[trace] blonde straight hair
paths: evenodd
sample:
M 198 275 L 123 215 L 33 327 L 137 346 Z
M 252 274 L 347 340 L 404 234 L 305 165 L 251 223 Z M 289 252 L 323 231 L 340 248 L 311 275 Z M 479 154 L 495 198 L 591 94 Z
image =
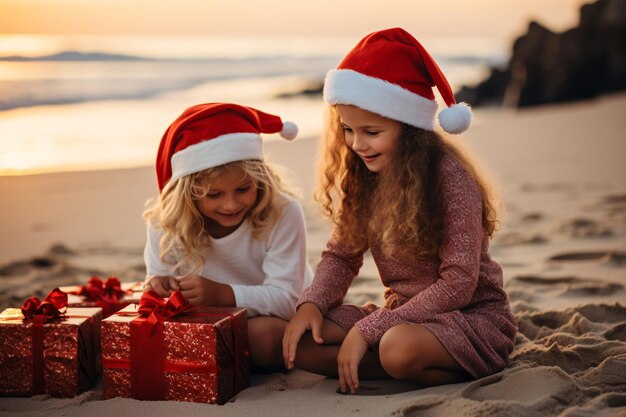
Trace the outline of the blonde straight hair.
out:
M 243 160 L 234 162 L 204 170 L 167 183 L 157 200 L 148 200 L 143 216 L 154 227 L 163 231 L 159 242 L 160 258 L 162 262 L 183 274 L 200 273 L 205 261 L 204 249 L 210 247 L 210 237 L 206 229 L 206 219 L 199 211 L 196 201 L 206 196 L 211 189 L 212 182 L 228 169 L 238 168 L 242 170 L 246 178 L 250 178 L 258 190 L 257 199 L 244 220 L 250 222 L 253 228 L 253 238 L 262 239 L 274 227 L 281 217 L 282 210 L 288 201 L 288 197 L 297 198 L 297 192 L 282 181 L 278 173 L 280 167 L 272 167 L 260 160 Z

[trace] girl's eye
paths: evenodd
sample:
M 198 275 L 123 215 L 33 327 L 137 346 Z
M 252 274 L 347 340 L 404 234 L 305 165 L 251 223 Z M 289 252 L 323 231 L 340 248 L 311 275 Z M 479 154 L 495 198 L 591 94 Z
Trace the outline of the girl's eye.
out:
M 354 131 L 351 128 L 347 127 L 343 126 L 345 127 L 342 127 L 342 129 L 344 132 L 345 133 L 351 133 Z
M 376 136 L 380 133 L 379 131 L 375 131 L 367 130 L 366 133 L 367 135 L 372 136 Z
M 244 193 L 248 191 L 249 189 L 250 191 L 251 186 L 245 186 L 247 187 L 242 187 L 237 189 L 237 192 L 242 193 Z
M 206 197 L 210 199 L 215 199 L 219 197 L 220 195 L 220 193 L 210 193 L 205 195 L 207 196 Z

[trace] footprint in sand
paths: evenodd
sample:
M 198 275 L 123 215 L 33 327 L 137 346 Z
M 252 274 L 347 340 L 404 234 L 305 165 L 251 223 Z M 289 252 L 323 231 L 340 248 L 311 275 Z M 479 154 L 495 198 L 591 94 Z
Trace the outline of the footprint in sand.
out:
M 626 266 L 626 252 L 616 251 L 591 251 L 587 252 L 571 252 L 554 255 L 548 259 L 548 261 L 559 262 L 567 262 L 588 261 L 595 262 L 599 264 L 618 266 Z
M 577 391 L 575 382 L 569 375 L 557 368 L 541 368 L 508 369 L 501 373 L 475 381 L 462 391 L 461 396 L 467 399 L 478 401 L 511 401 L 528 406 L 540 406 L 542 403 L 546 405 L 553 403 L 567 402 Z M 541 385 L 536 383 L 542 381 Z
M 604 212 L 604 216 L 606 220 L 611 222 L 611 224 L 621 228 L 617 230 L 623 231 L 626 226 L 626 194 L 617 194 L 613 195 L 607 195 L 596 205 Z
M 600 205 L 605 206 L 612 208 L 616 208 L 626 210 L 626 194 L 614 194 L 612 195 L 607 195 L 600 201 Z
M 554 291 L 558 291 L 558 296 L 610 295 L 615 293 L 624 289 L 623 285 L 619 283 L 602 280 L 572 276 L 560 277 L 546 277 L 531 275 L 527 276 L 517 276 L 511 279 L 507 286 L 511 288 L 509 292 L 511 299 L 516 300 L 520 299 L 527 302 L 532 301 L 532 298 L 528 299 L 533 292 L 528 291 L 527 284 L 533 285 L 546 290 Z M 524 285 L 516 285 L 520 283 Z
M 533 213 L 528 213 L 522 216 L 521 217 L 521 221 L 527 223 L 534 223 L 544 219 L 544 215 L 542 213 L 536 212 L 531 212 Z
M 494 242 L 494 244 L 504 246 L 527 245 L 542 244 L 546 243 L 550 240 L 544 236 L 540 234 L 527 235 L 523 233 L 517 232 L 510 232 L 499 236 Z
M 593 238 L 610 237 L 616 234 L 613 229 L 605 225 L 593 220 L 585 218 L 572 218 L 574 219 L 565 220 L 558 226 L 557 231 L 558 232 L 572 238 Z
M 534 368 L 508 369 L 498 374 L 486 377 L 473 382 L 460 392 L 452 396 L 439 396 L 423 398 L 416 401 L 397 412 L 398 415 L 415 417 L 462 416 L 466 415 L 479 416 L 491 416 L 528 415 L 529 410 L 555 411 L 575 401 L 579 395 L 579 390 L 573 379 L 558 368 L 539 367 Z M 547 413 L 547 415 L 556 415 L 557 413 Z

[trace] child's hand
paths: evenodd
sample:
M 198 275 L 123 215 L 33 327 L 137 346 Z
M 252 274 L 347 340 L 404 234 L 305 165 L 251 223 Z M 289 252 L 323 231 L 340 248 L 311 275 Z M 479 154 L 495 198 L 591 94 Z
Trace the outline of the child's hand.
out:
M 153 276 L 144 286 L 144 292 L 150 290 L 154 290 L 159 296 L 163 297 L 167 297 L 171 295 L 173 291 L 180 289 L 178 282 L 176 278 L 172 276 Z
M 319 344 L 323 344 L 324 342 L 321 336 L 323 317 L 318 307 L 312 303 L 303 303 L 300 307 L 285 329 L 283 340 L 283 356 L 285 365 L 287 369 L 293 369 L 296 355 L 297 346 L 302 336 L 307 330 L 311 330 L 314 341 Z
M 345 393 L 347 388 L 353 395 L 359 387 L 358 370 L 359 365 L 369 346 L 367 342 L 356 327 L 353 327 L 346 336 L 340 348 L 337 358 L 340 390 Z
M 177 278 L 181 293 L 192 305 L 201 306 L 235 306 L 235 300 L 234 293 L 230 285 L 218 283 L 198 275 L 192 275 Z

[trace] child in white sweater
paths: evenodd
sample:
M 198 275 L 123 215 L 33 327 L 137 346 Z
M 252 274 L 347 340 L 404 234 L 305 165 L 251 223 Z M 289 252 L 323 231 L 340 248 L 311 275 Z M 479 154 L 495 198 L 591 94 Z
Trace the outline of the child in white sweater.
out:
M 250 360 L 256 367 L 274 369 L 282 367 L 281 342 L 285 326 L 295 312 L 295 304 L 301 292 L 311 282 L 312 272 L 306 260 L 306 232 L 302 208 L 271 168 L 263 160 L 261 133 L 280 133 L 285 138 L 294 138 L 298 128 L 290 122 L 283 123 L 280 118 L 248 107 L 224 103 L 208 103 L 191 107 L 172 123 L 162 138 L 155 165 L 161 196 L 143 213 L 149 226 L 144 256 L 147 272 L 145 287 L 165 296 L 178 289 L 192 305 L 244 307 L 248 309 L 249 323 Z

